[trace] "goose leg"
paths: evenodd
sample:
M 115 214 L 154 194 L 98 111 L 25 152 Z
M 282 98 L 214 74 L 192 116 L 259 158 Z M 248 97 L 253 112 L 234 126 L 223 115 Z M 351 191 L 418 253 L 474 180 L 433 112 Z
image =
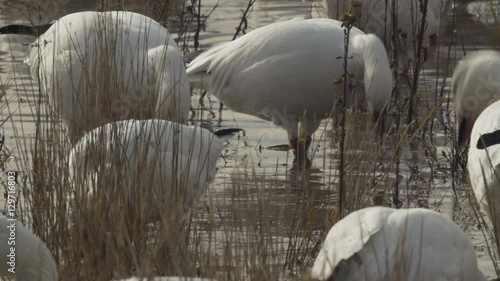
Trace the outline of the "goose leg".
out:
M 290 143 L 295 156 L 294 163 L 294 164 L 299 166 L 301 168 L 307 168 L 311 166 L 311 162 L 308 158 L 307 153 L 308 150 L 312 140 L 311 136 L 306 136 L 305 138 L 301 140 L 298 138 L 294 138 L 290 140 Z
M 207 94 L 207 91 L 203 91 L 203 92 L 200 97 L 198 101 L 201 106 L 204 109 L 205 108 L 204 99 Z

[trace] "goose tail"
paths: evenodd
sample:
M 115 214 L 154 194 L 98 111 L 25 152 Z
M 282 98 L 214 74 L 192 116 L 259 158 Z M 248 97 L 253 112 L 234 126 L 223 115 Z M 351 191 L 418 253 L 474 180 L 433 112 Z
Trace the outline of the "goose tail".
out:
M 195 57 L 187 66 L 187 72 L 189 79 L 190 84 L 194 87 L 204 90 L 208 90 L 210 84 L 211 76 L 211 68 L 214 60 L 218 57 L 219 52 L 230 42 L 225 42 L 213 46 L 211 48 Z
M 214 133 L 218 138 L 219 140 L 224 141 L 225 141 L 233 137 L 238 133 L 245 130 L 239 128 L 229 128 L 225 129 L 222 129 L 214 132 Z
M 360 35 L 353 38 L 353 45 L 354 49 L 362 53 L 364 64 L 364 84 L 367 101 L 372 112 L 380 114 L 384 112 L 386 106 L 391 98 L 393 86 L 393 77 L 386 50 L 381 40 L 376 36 L 372 34 L 368 34 L 364 35 Z

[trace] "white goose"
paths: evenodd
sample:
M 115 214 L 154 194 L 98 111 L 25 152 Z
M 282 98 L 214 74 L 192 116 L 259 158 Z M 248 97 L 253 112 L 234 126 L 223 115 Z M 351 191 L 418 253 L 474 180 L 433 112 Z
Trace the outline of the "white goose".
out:
M 120 184 L 129 184 L 128 189 L 122 186 L 117 191 L 122 193 L 128 190 L 133 194 L 137 194 L 133 186 L 139 181 L 144 182 L 149 181 L 149 186 L 159 186 L 170 192 L 170 185 L 183 186 L 180 196 L 190 203 L 196 196 L 204 194 L 207 183 L 213 180 L 216 173 L 216 161 L 223 148 L 223 141 L 241 129 L 228 129 L 219 131 L 214 134 L 208 130 L 200 127 L 191 127 L 164 120 L 127 120 L 110 123 L 95 129 L 84 136 L 70 152 L 69 161 L 70 176 L 74 183 L 81 182 L 85 188 L 91 186 L 87 192 L 91 193 L 95 182 L 99 180 L 99 175 L 111 180 L 110 185 L 120 177 L 127 177 Z
M 500 144 L 500 114 L 500 101 L 496 101 L 484 110 L 477 119 L 472 130 L 470 145 L 468 155 L 468 169 L 472 187 L 481 209 L 488 217 L 492 223 L 496 232 L 500 234 L 500 225 L 498 225 L 500 216 Z
M 58 276 L 57 267 L 54 259 L 44 242 L 27 229 L 19 222 L 12 222 L 4 216 L 0 216 L 0 277 L 8 277 L 18 281 L 58 281 Z M 211 281 L 211 279 L 188 277 L 161 277 L 145 278 L 133 277 L 128 279 L 116 280 L 114 281 Z M 15 247 L 15 273 L 10 272 L 11 265 L 9 265 L 11 252 L 11 247 Z M 15 240 L 15 245 L 11 243 Z M 9 239 L 13 237 L 16 239 Z
M 23 33 L 32 34 L 45 31 L 32 45 L 27 60 L 31 67 L 32 76 L 41 78 L 42 89 L 48 94 L 49 104 L 54 112 L 62 119 L 67 128 L 70 140 L 74 143 L 87 131 L 109 122 L 127 119 L 159 118 L 185 123 L 188 119 L 190 103 L 190 89 L 181 55 L 175 42 L 166 29 L 151 18 L 132 12 L 114 11 L 116 12 L 80 12 L 65 16 L 56 21 L 46 30 L 47 26 L 33 28 L 16 26 L 8 26 L 0 30 L 0 34 L 11 33 Z
M 286 130 L 297 160 L 301 161 L 307 158 L 307 150 L 311 140 L 311 136 L 318 128 L 321 120 L 328 117 L 341 95 L 343 87 L 334 86 L 333 81 L 343 75 L 343 60 L 338 58 L 344 56 L 344 29 L 339 21 L 324 19 L 295 19 L 272 24 L 255 30 L 233 41 L 217 45 L 203 53 L 190 63 L 187 70 L 192 85 L 210 91 L 232 110 L 252 115 L 271 121 Z M 385 48 L 380 40 L 374 35 L 367 35 L 354 27 L 350 33 L 348 72 L 355 77 L 356 88 L 353 93 L 347 93 L 347 103 L 353 103 L 365 93 L 369 108 L 377 121 L 380 117 L 378 132 L 383 133 L 385 107 L 392 94 L 393 80 Z M 301 131 L 297 124 L 302 120 Z
M 11 221 L 6 216 L 0 216 L 0 277 L 9 277 L 19 281 L 29 281 L 33 280 L 48 281 L 58 281 L 57 267 L 53 257 L 44 242 L 27 229 L 19 222 Z M 15 248 L 15 258 L 14 263 L 10 264 L 12 258 L 7 255 L 12 255 L 11 247 Z M 15 273 L 12 273 L 12 266 L 15 266 Z
M 387 7 L 385 0 L 363 0 L 361 6 L 361 17 L 358 21 L 357 26 L 362 30 L 368 33 L 373 33 L 381 38 L 385 38 L 389 42 L 392 26 L 392 19 L 391 15 L 392 9 L 392 1 L 387 1 Z M 420 1 L 414 0 L 397 0 L 398 6 L 398 15 L 397 13 L 398 26 L 404 32 L 412 36 L 416 35 L 422 16 L 419 6 Z M 424 43 L 434 45 L 436 36 L 439 31 L 441 16 L 441 0 L 429 0 L 426 19 L 426 28 L 424 34 Z M 323 4 L 329 18 L 336 19 L 351 10 L 351 0 L 323 0 Z M 413 44 L 409 40 L 407 44 Z
M 470 54 L 461 61 L 455 69 L 453 74 L 451 90 L 454 97 L 455 110 L 457 123 L 458 141 L 463 146 L 467 145 L 476 120 L 484 109 L 494 102 L 500 99 L 500 66 L 500 52 L 489 50 Z
M 311 271 L 311 278 L 319 280 L 367 281 L 401 280 L 410 281 L 432 280 L 477 281 L 486 280 L 485 276 L 479 271 L 474 247 L 465 234 L 458 226 L 440 214 L 427 209 L 393 209 L 382 207 L 370 207 L 352 213 L 334 225 L 328 234 Z

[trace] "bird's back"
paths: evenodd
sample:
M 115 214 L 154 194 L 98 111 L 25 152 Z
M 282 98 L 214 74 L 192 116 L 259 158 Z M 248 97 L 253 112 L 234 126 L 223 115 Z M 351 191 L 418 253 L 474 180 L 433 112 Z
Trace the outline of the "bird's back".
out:
M 438 213 L 424 209 L 397 210 L 381 207 L 371 207 L 352 213 L 332 229 L 326 238 L 325 243 L 312 271 L 313 277 L 318 276 L 320 280 L 326 280 L 327 275 L 317 275 L 321 268 L 328 268 L 323 266 L 324 257 L 318 260 L 323 253 L 329 252 L 328 256 L 334 263 L 330 272 L 336 272 L 336 280 L 362 280 L 370 281 L 403 280 L 413 281 L 422 280 L 485 280 L 483 276 L 478 269 L 475 253 L 473 246 L 461 229 Z M 331 247 L 328 251 L 324 247 Z
M 471 140 L 468 155 L 468 167 L 471 183 L 476 197 L 483 210 L 492 222 L 497 222 L 500 214 L 500 119 L 500 101 L 497 101 L 485 109 L 476 121 L 471 136 Z
M 295 19 L 271 24 L 252 31 L 234 41 L 217 46 L 198 57 L 189 64 L 187 72 L 190 77 L 209 72 L 209 90 L 233 110 L 269 119 L 275 110 L 283 114 L 302 115 L 305 111 L 321 115 L 330 113 L 334 100 L 335 94 L 338 90 L 332 82 L 343 74 L 342 60 L 338 58 L 344 56 L 344 31 L 340 22 L 327 19 L 313 19 L 303 20 Z M 349 60 L 349 73 L 357 74 L 362 68 L 362 61 L 356 56 Z M 365 34 L 355 28 L 351 30 L 351 36 Z
M 367 33 L 373 33 L 389 44 L 392 27 L 392 18 L 391 14 L 393 10 L 391 1 L 387 2 L 378 0 L 367 0 L 362 2 L 361 6 L 359 10 L 361 16 L 357 20 L 356 26 Z M 410 35 L 410 37 L 416 36 L 419 28 L 422 17 L 422 13 L 418 1 L 410 0 L 401 0 L 396 2 L 398 10 L 397 16 L 398 26 L 402 31 Z M 440 0 L 429 1 L 427 12 L 425 35 L 423 40 L 427 40 L 426 37 L 439 32 L 440 21 L 441 17 L 441 7 Z M 349 12 L 354 15 L 355 9 L 352 8 L 351 1 L 345 0 L 323 0 L 324 6 L 329 18 L 336 19 L 341 18 L 343 14 Z M 412 44 L 409 40 L 406 44 L 410 45 Z
M 174 93 L 177 101 L 182 100 L 181 104 L 177 103 L 170 113 L 180 116 L 172 120 L 184 123 L 188 117 L 189 104 L 185 100 L 189 98 L 189 87 L 186 82 L 178 82 L 187 79 L 183 66 L 169 71 L 164 71 L 168 64 L 166 59 L 177 55 L 180 62 L 181 56 L 174 40 L 165 28 L 152 19 L 136 13 L 128 12 L 81 12 L 68 15 L 58 20 L 32 45 L 28 59 L 34 76 L 40 76 L 42 87 L 48 95 L 50 105 L 68 127 L 70 138 L 74 143 L 85 132 L 111 121 L 130 119 L 164 118 L 168 113 L 165 107 L 156 107 L 162 104 L 173 107 L 165 97 L 172 92 L 173 85 L 163 85 L 167 82 L 175 80 L 178 91 Z M 151 56 L 151 50 L 167 54 L 162 56 Z M 165 74 L 179 79 L 172 79 Z
M 112 174 L 125 175 L 130 183 L 149 180 L 153 184 L 168 188 L 172 185 L 184 189 L 189 200 L 191 196 L 203 194 L 207 183 L 213 179 L 216 172 L 215 163 L 224 145 L 210 131 L 197 127 L 189 127 L 173 122 L 157 120 L 127 120 L 107 124 L 88 133 L 77 144 L 70 154 L 70 171 L 72 178 L 76 181 L 83 181 L 93 172 L 104 175 L 103 168 Z
M 19 222 L 11 220 L 4 216 L 0 216 L 0 276 L 6 273 L 12 273 L 6 275 L 17 280 L 29 280 L 56 281 L 58 276 L 56 264 L 50 252 L 45 244 L 36 236 Z M 15 274 L 8 270 L 13 268 Z

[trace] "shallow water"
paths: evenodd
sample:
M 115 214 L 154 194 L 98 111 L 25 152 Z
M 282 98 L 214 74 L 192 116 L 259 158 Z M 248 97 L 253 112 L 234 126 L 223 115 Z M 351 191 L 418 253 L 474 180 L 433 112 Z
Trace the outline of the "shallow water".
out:
M 253 227 L 241 219 L 241 225 L 224 224 L 224 218 L 244 218 L 249 209 L 257 213 L 262 206 L 262 199 L 254 199 L 264 191 L 264 200 L 269 218 L 260 218 L 276 222 L 270 231 L 281 242 L 277 244 L 274 255 L 284 258 L 287 253 L 280 248 L 286 248 L 290 241 L 288 232 L 293 220 L 286 215 L 304 212 L 308 207 L 308 198 L 315 197 L 313 228 L 318 229 L 324 225 L 325 215 L 334 206 L 338 177 L 338 145 L 334 141 L 335 131 L 331 121 L 324 121 L 314 136 L 315 151 L 312 168 L 307 175 L 308 189 L 303 188 L 303 175 L 292 170 L 293 154 L 289 152 L 269 150 L 265 147 L 289 143 L 285 131 L 269 122 L 250 116 L 234 112 L 226 108 L 219 114 L 219 103 L 213 96 L 204 100 L 206 110 L 198 102 L 199 95 L 194 95 L 193 102 L 198 119 L 208 120 L 217 127 L 237 127 L 245 129 L 245 133 L 229 142 L 223 158 L 218 161 L 219 172 L 207 195 L 214 201 L 220 216 L 220 226 L 214 231 L 222 233 L 241 233 L 244 229 Z M 450 217 L 465 229 L 477 247 L 481 268 L 486 275 L 494 276 L 494 269 L 485 252 L 484 239 L 479 231 L 467 197 L 471 190 L 466 179 L 453 192 L 450 165 L 442 155 L 452 150 L 450 132 L 444 129 L 448 116 L 447 99 L 437 106 L 442 111 L 435 117 L 432 140 L 426 139 L 425 144 L 418 138 L 410 145 L 404 146 L 399 157 L 399 165 L 388 164 L 395 151 L 388 145 L 381 161 L 366 160 L 365 167 L 375 163 L 377 173 L 391 171 L 387 179 L 378 179 L 374 174 L 375 188 L 380 191 L 390 191 L 392 185 L 399 187 L 401 204 L 408 206 L 425 206 L 432 209 L 436 209 Z M 27 36 L 0 36 L 0 84 L 10 84 L 7 94 L 9 101 L 8 110 L 1 111 L 3 120 L 12 115 L 1 128 L 6 138 L 6 144 L 13 152 L 12 160 L 7 163 L 6 170 L 25 170 L 31 154 L 22 148 L 29 147 L 35 135 L 33 113 L 39 93 L 35 80 L 30 79 L 27 67 L 23 62 L 23 44 L 29 44 L 34 38 Z M 435 101 L 435 92 L 447 96 L 454 63 L 463 57 L 463 53 L 480 48 L 484 48 L 494 41 L 483 24 L 491 21 L 469 16 L 461 16 L 459 28 L 447 28 L 443 26 L 442 46 L 430 54 L 419 81 L 419 93 L 424 107 L 433 108 Z M 241 18 L 241 9 L 245 9 L 248 2 L 244 0 L 203 1 L 203 14 L 209 13 L 218 2 L 218 6 L 206 21 L 206 28 L 200 35 L 200 47 L 205 48 L 219 42 L 231 40 Z M 297 17 L 311 16 L 316 17 L 322 14 L 320 4 L 314 2 L 277 0 L 273 1 L 257 0 L 248 21 L 248 31 L 270 23 Z M 10 1 L 0 0 L 0 26 L 16 22 L 25 23 L 29 13 L 18 7 L 13 7 Z M 41 22 L 47 22 L 69 12 L 91 9 L 95 5 L 92 1 L 76 3 L 69 1 L 60 8 L 44 7 L 46 14 Z M 352 152 L 362 155 L 377 145 L 373 142 Z M 241 210 L 234 207 L 234 201 L 244 202 L 247 209 Z M 216 251 L 224 251 L 224 239 L 215 244 Z M 448 42 L 459 41 L 463 46 L 448 48 Z M 367 138 L 369 134 L 358 127 L 361 138 Z M 363 205 L 372 205 L 370 197 Z M 436 161 L 432 161 L 429 155 L 435 155 Z M 253 175 L 251 179 L 245 178 L 249 174 Z M 349 180 L 357 180 L 355 176 Z M 32 18 L 35 22 L 40 19 Z

